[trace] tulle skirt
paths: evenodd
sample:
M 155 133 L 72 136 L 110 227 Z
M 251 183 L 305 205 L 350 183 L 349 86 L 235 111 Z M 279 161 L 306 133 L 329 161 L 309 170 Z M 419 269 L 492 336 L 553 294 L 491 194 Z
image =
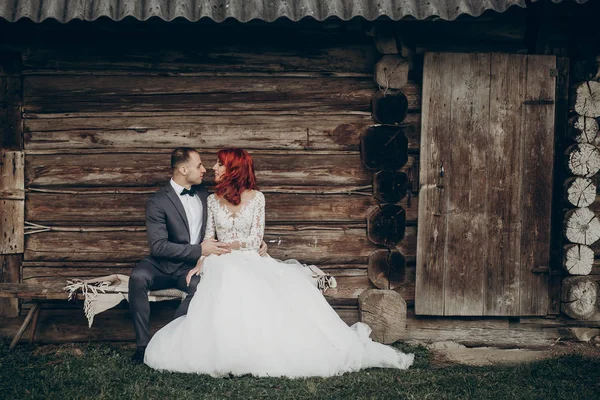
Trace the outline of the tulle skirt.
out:
M 215 376 L 250 374 L 263 377 L 326 377 L 370 367 L 408 368 L 413 362 L 414 354 L 405 354 L 391 347 L 374 342 L 369 338 L 370 328 L 362 322 L 348 327 L 326 301 L 322 294 L 310 281 L 310 274 L 299 264 L 281 262 L 269 257 L 261 257 L 254 251 L 235 251 L 221 256 L 210 256 L 204 259 L 202 277 L 189 307 L 188 314 L 174 320 L 156 333 L 146 349 L 145 363 L 154 369 L 204 374 Z

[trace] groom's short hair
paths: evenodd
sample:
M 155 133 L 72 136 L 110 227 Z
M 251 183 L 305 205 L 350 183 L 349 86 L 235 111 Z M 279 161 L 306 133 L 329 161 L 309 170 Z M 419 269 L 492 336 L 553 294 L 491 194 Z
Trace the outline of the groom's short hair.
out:
M 174 172 L 182 163 L 187 162 L 190 158 L 190 153 L 199 153 L 195 149 L 187 147 L 179 147 L 174 150 L 171 154 L 171 167 Z

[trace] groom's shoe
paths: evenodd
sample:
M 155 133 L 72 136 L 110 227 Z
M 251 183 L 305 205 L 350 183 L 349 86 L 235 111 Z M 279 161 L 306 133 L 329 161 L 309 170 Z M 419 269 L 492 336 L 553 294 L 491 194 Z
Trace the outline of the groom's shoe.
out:
M 135 364 L 141 364 L 144 362 L 144 358 L 146 349 L 146 346 L 138 346 L 135 352 L 131 358 L 131 361 Z

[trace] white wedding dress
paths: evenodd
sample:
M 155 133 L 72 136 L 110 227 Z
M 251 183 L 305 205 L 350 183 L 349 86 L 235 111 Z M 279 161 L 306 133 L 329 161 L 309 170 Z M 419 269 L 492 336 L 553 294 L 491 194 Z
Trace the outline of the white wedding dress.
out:
M 256 253 L 263 239 L 265 207 L 264 195 L 259 191 L 234 215 L 212 195 L 207 199 L 208 217 L 206 238 L 215 237 L 224 242 L 239 241 L 246 248 L 223 255 L 204 257 L 202 275 L 186 316 L 179 317 L 158 331 L 150 341 L 145 354 L 145 363 L 154 369 L 204 374 L 215 376 L 250 374 L 263 377 L 289 377 L 332 376 L 369 367 L 385 367 L 406 369 L 413 363 L 414 355 L 403 353 L 391 347 L 374 342 L 369 338 L 370 328 L 361 322 L 349 327 L 343 322 L 303 271 L 303 267 L 260 256 Z

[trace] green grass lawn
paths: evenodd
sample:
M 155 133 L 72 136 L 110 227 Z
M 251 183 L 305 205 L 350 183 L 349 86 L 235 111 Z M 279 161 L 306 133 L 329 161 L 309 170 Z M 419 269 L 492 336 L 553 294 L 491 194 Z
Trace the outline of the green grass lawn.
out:
M 507 399 L 600 399 L 600 360 L 576 355 L 571 355 L 526 365 L 485 367 L 441 366 L 433 361 L 430 353 L 424 348 L 399 345 L 403 350 L 416 352 L 416 364 L 407 371 L 373 369 L 326 379 L 318 378 L 292 380 L 286 379 L 242 377 L 236 378 L 216 378 L 187 374 L 157 372 L 143 365 L 135 366 L 128 361 L 133 347 L 119 344 L 74 344 L 59 346 L 18 346 L 13 352 L 8 351 L 8 342 L 1 342 L 0 347 L 0 398 L 5 399 L 187 399 L 435 399 L 463 398 Z

